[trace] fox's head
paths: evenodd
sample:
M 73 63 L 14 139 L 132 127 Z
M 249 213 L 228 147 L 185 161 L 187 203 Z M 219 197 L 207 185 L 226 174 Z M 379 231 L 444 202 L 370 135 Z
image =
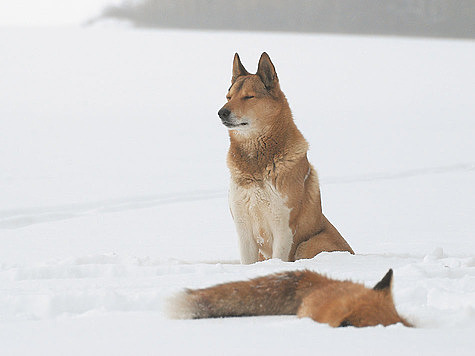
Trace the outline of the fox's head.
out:
M 231 85 L 226 96 L 227 102 L 218 112 L 223 124 L 229 129 L 244 134 L 260 133 L 267 128 L 269 128 L 276 124 L 276 117 L 282 117 L 282 112 L 283 108 L 288 108 L 288 104 L 280 88 L 279 81 L 274 67 L 267 53 L 263 52 L 260 58 L 256 74 L 251 74 L 246 70 L 241 62 L 237 52 L 234 57 Z
M 326 323 L 334 327 L 344 327 L 348 326 L 361 327 L 380 325 L 388 326 L 392 324 L 401 323 L 407 326 L 413 326 L 404 319 L 400 317 L 396 310 L 393 300 L 391 289 L 393 272 L 391 268 L 384 277 L 371 289 L 356 283 L 345 281 L 336 281 L 323 288 L 319 289 L 305 297 L 299 309 L 298 314 L 301 317 L 309 317 L 318 322 Z

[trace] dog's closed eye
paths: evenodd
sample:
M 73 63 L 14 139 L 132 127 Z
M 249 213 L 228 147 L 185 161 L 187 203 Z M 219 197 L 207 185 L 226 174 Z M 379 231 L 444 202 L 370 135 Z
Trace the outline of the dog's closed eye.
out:
M 254 96 L 244 96 L 243 99 L 246 100 L 254 98 Z

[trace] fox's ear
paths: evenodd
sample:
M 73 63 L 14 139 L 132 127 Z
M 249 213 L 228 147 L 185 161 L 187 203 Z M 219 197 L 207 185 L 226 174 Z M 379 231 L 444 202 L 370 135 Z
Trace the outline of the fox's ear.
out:
M 392 290 L 391 289 L 392 281 L 393 271 L 394 270 L 390 269 L 389 270 L 386 274 L 373 288 L 373 290 L 388 291 Z
M 276 73 L 275 68 L 268 55 L 266 52 L 263 52 L 259 60 L 258 69 L 256 74 L 260 77 L 266 88 L 271 89 L 278 83 L 278 78 Z
M 238 77 L 246 75 L 250 75 L 249 74 L 242 64 L 239 56 L 238 53 L 235 53 L 234 58 L 233 65 L 232 84 L 235 82 Z

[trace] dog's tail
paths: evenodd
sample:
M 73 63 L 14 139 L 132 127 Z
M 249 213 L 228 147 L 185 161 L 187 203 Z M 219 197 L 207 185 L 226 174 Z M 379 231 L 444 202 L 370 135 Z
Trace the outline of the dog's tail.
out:
M 176 319 L 191 319 L 242 316 L 273 315 L 295 315 L 301 302 L 302 297 L 300 291 L 303 287 L 307 288 L 314 273 L 307 271 L 297 271 L 295 272 L 285 272 L 257 278 L 247 281 L 234 282 L 217 285 L 209 288 L 193 290 L 186 290 L 173 297 L 169 300 L 167 313 L 170 317 Z

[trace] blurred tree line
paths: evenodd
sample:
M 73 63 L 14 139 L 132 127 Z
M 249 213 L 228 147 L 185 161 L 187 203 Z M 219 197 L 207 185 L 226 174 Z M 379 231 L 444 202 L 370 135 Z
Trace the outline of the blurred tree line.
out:
M 105 9 L 101 18 L 112 18 L 128 20 L 138 27 L 162 27 L 204 29 L 321 32 L 442 37 L 475 38 L 475 0 L 239 0 L 235 1 L 221 0 L 143 0 L 126 2 L 118 6 L 112 6 Z

